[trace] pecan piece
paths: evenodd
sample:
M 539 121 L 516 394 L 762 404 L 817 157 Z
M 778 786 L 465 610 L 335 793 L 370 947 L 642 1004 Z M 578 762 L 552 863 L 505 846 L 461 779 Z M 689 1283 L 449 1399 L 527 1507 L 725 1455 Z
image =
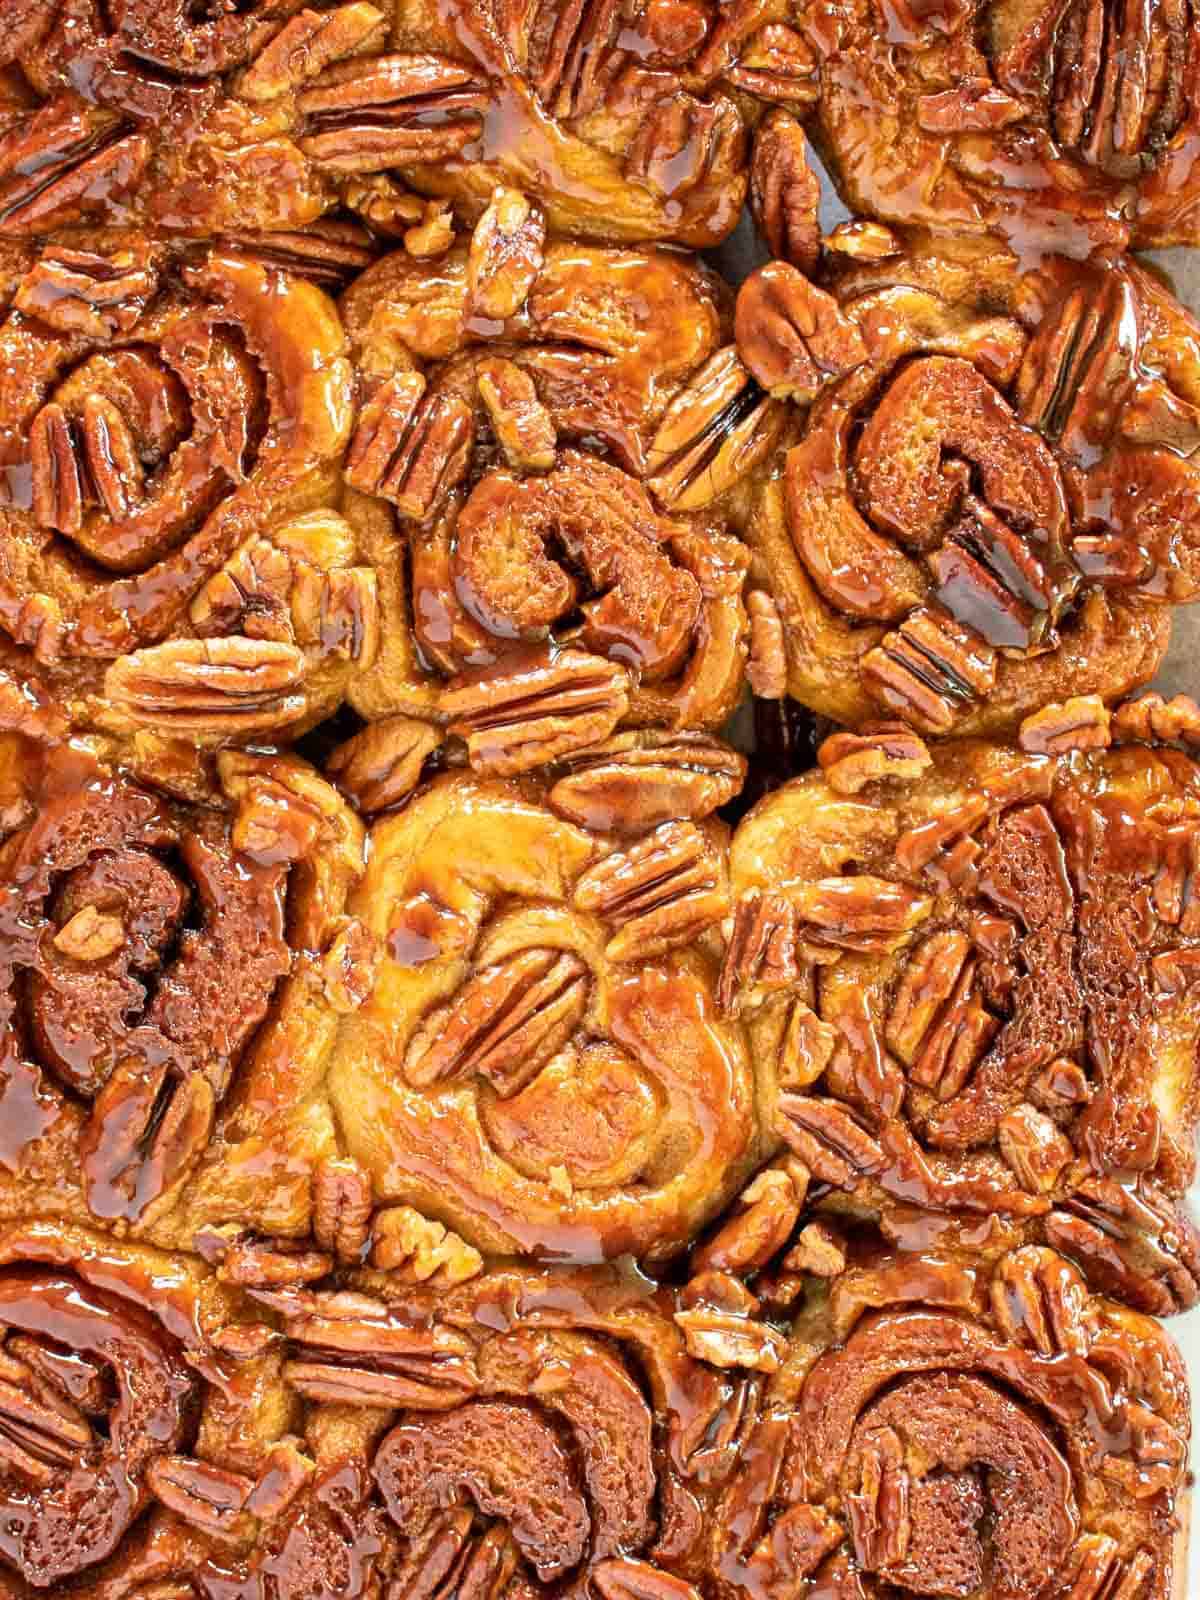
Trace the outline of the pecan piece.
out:
M 1026 1103 L 1019 1106 L 1001 1120 L 998 1126 L 998 1138 L 1001 1152 L 1025 1189 L 1033 1193 L 1047 1193 L 1054 1187 L 1060 1174 L 1074 1156 L 1073 1147 L 1048 1116 Z
M 591 654 L 569 649 L 537 656 L 529 667 L 450 685 L 441 696 L 440 708 L 449 721 L 448 732 L 466 739 L 469 761 L 475 770 L 507 777 L 562 758 L 608 737 L 628 708 L 629 680 L 623 668 Z
M 454 220 L 452 208 L 447 201 L 430 200 L 423 205 L 421 220 L 417 224 L 405 230 L 403 236 L 405 251 L 415 259 L 430 259 L 446 253 L 454 242 Z
M 688 1582 L 649 1563 L 628 1558 L 610 1558 L 597 1562 L 590 1570 L 590 1581 L 604 1600 L 700 1600 L 699 1592 Z
M 865 361 L 868 355 L 860 332 L 831 295 L 815 287 L 798 269 L 783 261 L 774 261 L 757 270 L 743 284 L 736 299 L 735 334 L 739 354 L 758 383 L 774 396 L 809 403 L 830 378 L 843 375 Z
M 783 412 L 756 385 L 733 345 L 716 352 L 668 407 L 647 454 L 647 485 L 666 508 L 683 511 L 699 509 L 711 502 L 766 456 L 777 434 Z
M 441 732 L 429 723 L 403 716 L 394 716 L 372 723 L 334 750 L 327 763 L 327 769 L 340 791 L 365 815 L 371 815 L 399 804 L 410 794 L 420 780 L 425 761 L 441 743 Z
M 856 1558 L 867 1571 L 876 1572 L 903 1561 L 908 1552 L 912 1531 L 909 1476 L 905 1462 L 904 1444 L 893 1428 L 884 1427 L 871 1430 L 864 1438 L 859 1451 L 860 1473 L 858 1490 L 848 1494 L 846 1504 Z
M 596 832 L 638 833 L 673 819 L 699 821 L 732 799 L 743 786 L 747 764 L 745 758 L 718 739 L 698 732 L 671 733 L 653 729 L 640 729 L 620 734 L 569 756 L 563 763 L 570 770 L 550 790 L 549 803 L 560 815 Z
M 755 135 L 750 174 L 750 205 L 756 226 L 774 257 L 808 273 L 816 267 L 820 251 L 820 227 L 818 217 L 820 186 L 808 163 L 806 137 L 800 124 L 784 110 L 777 108 L 768 113 Z
M 126 930 L 119 916 L 102 913 L 95 905 L 87 904 L 76 913 L 55 934 L 52 941 L 56 949 L 78 961 L 87 962 L 102 960 L 111 955 L 125 943 Z
M 407 1206 L 385 1208 L 376 1215 L 372 1236 L 371 1261 L 376 1268 L 398 1274 L 403 1278 L 447 1288 L 474 1278 L 482 1271 L 483 1261 L 479 1252 L 442 1224 Z
M 523 307 L 531 287 L 542 268 L 546 229 L 543 213 L 517 190 L 498 188 L 473 231 L 468 258 L 468 311 L 472 315 L 502 322 L 516 315 Z
M 400 372 L 382 385 L 362 409 L 346 458 L 345 477 L 352 487 L 389 500 L 402 516 L 420 522 L 433 516 L 467 472 L 475 427 L 470 407 L 460 395 L 428 391 L 424 377 L 415 371 Z
M 232 246 L 237 252 L 317 284 L 334 294 L 374 261 L 376 253 L 371 233 L 353 222 L 323 218 L 301 231 L 277 231 L 268 233 L 230 234 L 222 237 L 222 243 Z
M 872 262 L 889 259 L 902 254 L 903 246 L 894 232 L 880 222 L 861 219 L 840 222 L 822 241 L 824 249 L 853 260 Z
M 663 201 L 676 200 L 701 186 L 734 176 L 741 166 L 746 139 L 745 127 L 736 106 L 724 96 L 704 101 L 685 91 L 679 91 L 647 108 L 626 151 L 623 167 L 625 177 L 641 183 Z
M 410 1040 L 404 1070 L 409 1082 L 420 1087 L 476 1074 L 489 1080 L 501 1096 L 509 1097 L 530 1081 L 573 1035 L 585 1012 L 588 995 L 588 970 L 580 958 L 568 952 L 551 949 L 526 948 L 486 968 L 469 980 L 447 1007 L 435 1010 Z
M 915 612 L 862 658 L 862 675 L 867 688 L 881 704 L 901 715 L 920 731 L 938 735 L 950 731 L 959 712 L 974 700 L 986 698 L 995 684 L 997 652 L 976 634 L 943 612 L 924 609 Z
M 902 780 L 916 779 L 933 761 L 924 742 L 904 723 L 865 724 L 859 732 L 844 732 L 832 735 L 818 748 L 817 759 L 830 787 L 840 795 L 858 794 L 869 783 L 885 779 Z
M 334 1263 L 332 1257 L 320 1250 L 308 1250 L 289 1240 L 267 1240 L 248 1236 L 234 1238 L 226 1245 L 221 1239 L 215 1242 L 220 1254 L 216 1272 L 219 1281 L 246 1287 L 269 1289 L 292 1287 L 317 1281 L 331 1273 Z
M 830 1223 L 819 1219 L 810 1223 L 801 1230 L 796 1244 L 784 1259 L 784 1266 L 791 1272 L 804 1273 L 827 1279 L 835 1279 L 845 1270 L 847 1258 L 845 1240 Z
M 1119 741 L 1179 742 L 1189 745 L 1200 745 L 1200 705 L 1190 696 L 1179 694 L 1168 700 L 1154 690 L 1134 700 L 1128 700 L 1119 705 L 1113 715 L 1112 731 Z
M 522 471 L 549 471 L 555 464 L 557 439 L 553 418 L 539 399 L 532 377 L 513 362 L 497 357 L 478 363 L 476 377 L 479 394 L 487 410 L 496 437 L 510 465 Z
M 804 938 L 816 944 L 869 952 L 888 953 L 898 948 L 933 909 L 933 900 L 900 883 L 866 874 L 849 877 L 833 877 L 795 885 L 787 891 Z
M 434 54 L 394 54 L 342 62 L 330 67 L 296 98 L 299 110 L 310 118 L 312 131 L 298 141 L 302 151 L 317 163 L 341 173 L 373 172 L 412 162 L 434 162 L 462 151 L 477 140 L 482 129 L 481 109 L 488 103 L 487 85 L 461 64 Z
M 645 838 L 600 860 L 580 877 L 574 890 L 574 902 L 581 910 L 592 911 L 619 926 L 605 949 L 611 961 L 642 960 L 691 941 L 726 914 L 729 900 L 721 879 L 721 865 L 713 845 L 697 825 L 683 821 L 663 823 Z
M 324 996 L 331 1006 L 339 1015 L 348 1015 L 362 1006 L 371 995 L 382 954 L 374 934 L 360 919 L 346 919 L 335 935 L 321 962 L 321 973 Z
M 78 333 L 90 339 L 109 340 L 132 329 L 158 285 L 158 265 L 154 250 L 146 240 L 133 239 L 107 249 L 93 250 L 74 249 L 64 245 L 48 245 L 19 283 L 12 302 L 17 309 L 66 334 Z
M 798 1219 L 807 1184 L 807 1177 L 799 1163 L 791 1162 L 767 1168 L 756 1176 L 736 1198 L 734 1214 L 720 1226 L 711 1239 L 693 1251 L 690 1262 L 693 1273 L 712 1271 L 746 1273 L 764 1267 L 787 1241 Z
M 373 1199 L 370 1175 L 351 1157 L 327 1158 L 317 1166 L 313 1180 L 313 1212 L 312 1231 L 318 1246 L 343 1262 L 358 1262 L 364 1254 L 370 1230 Z
M 695 1358 L 721 1368 L 742 1368 L 767 1373 L 778 1372 L 786 1352 L 787 1342 L 784 1336 L 764 1323 L 746 1317 L 705 1308 L 677 1311 L 673 1319 L 683 1332 L 688 1353 Z
M 1116 1540 L 1103 1533 L 1085 1533 L 1077 1540 L 1068 1560 L 1065 1576 L 1064 1600 L 1143 1600 L 1147 1580 L 1154 1570 L 1154 1558 L 1148 1550 L 1140 1549 L 1127 1560 L 1121 1554 Z
M 779 700 L 785 697 L 787 690 L 787 663 L 783 625 L 774 598 L 766 590 L 754 589 L 746 596 L 746 606 L 750 621 L 750 640 L 746 674 L 753 694 L 759 698 Z
M 755 31 L 743 45 L 735 62 L 724 72 L 727 81 L 756 99 L 801 104 L 814 102 L 818 95 L 816 57 L 799 33 L 784 23 L 772 22 Z
M 125 723 L 181 733 L 234 735 L 280 729 L 300 720 L 308 706 L 303 687 L 307 667 L 302 652 L 292 644 L 236 636 L 212 639 L 177 639 L 122 656 L 108 668 L 104 682 L 104 696 Z
M 1025 718 L 1019 726 L 1019 744 L 1022 749 L 1037 754 L 1060 755 L 1073 750 L 1105 749 L 1111 744 L 1110 713 L 1099 695 L 1073 697 L 1062 703 L 1051 704 Z
M 238 86 L 239 95 L 255 103 L 274 100 L 320 74 L 329 64 L 348 56 L 367 52 L 382 39 L 387 25 L 384 14 L 365 0 L 351 0 L 326 13 L 305 10 L 292 17 L 259 54 L 241 76 Z

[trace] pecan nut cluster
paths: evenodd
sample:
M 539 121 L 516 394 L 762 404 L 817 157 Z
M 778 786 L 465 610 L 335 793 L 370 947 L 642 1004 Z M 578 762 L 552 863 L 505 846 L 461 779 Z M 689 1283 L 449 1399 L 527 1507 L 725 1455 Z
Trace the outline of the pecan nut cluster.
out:
M 1190 6 L 810 0 L 0 0 L 0 1596 L 24 1600 L 1178 1600 L 1186 1592 L 1189 1381 L 1163 1319 L 1200 1305 L 1200 1234 L 1188 1211 L 1200 1117 L 1200 704 L 1153 690 L 1177 611 L 1200 595 L 1200 323 L 1132 247 L 1196 243 L 1200 21 Z M 828 228 L 809 134 L 855 214 Z

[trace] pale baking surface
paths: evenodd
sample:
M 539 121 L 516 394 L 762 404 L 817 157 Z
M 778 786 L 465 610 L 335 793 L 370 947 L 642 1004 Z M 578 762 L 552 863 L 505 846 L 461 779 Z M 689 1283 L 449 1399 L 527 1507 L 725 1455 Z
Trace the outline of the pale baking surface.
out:
M 1200 606 L 1176 612 L 1171 648 L 1155 683 L 1164 693 L 1188 692 L 1200 698 Z M 1200 1307 L 1168 1324 L 1187 1361 L 1192 1384 L 1193 1471 L 1200 1455 Z M 1200 315 L 1200 251 L 1172 250 L 1151 253 L 1148 258 L 1168 274 L 1180 298 Z M 746 217 L 734 237 L 718 251 L 711 252 L 709 257 L 729 281 L 737 282 L 766 257 Z M 1200 1600 L 1200 1532 L 1190 1546 L 1186 1584 L 1180 1585 L 1180 1600 Z M 825 174 L 821 171 L 822 191 L 821 219 L 826 231 L 849 214 L 835 195 Z M 1192 1193 L 1193 1208 L 1200 1217 L 1200 1183 Z

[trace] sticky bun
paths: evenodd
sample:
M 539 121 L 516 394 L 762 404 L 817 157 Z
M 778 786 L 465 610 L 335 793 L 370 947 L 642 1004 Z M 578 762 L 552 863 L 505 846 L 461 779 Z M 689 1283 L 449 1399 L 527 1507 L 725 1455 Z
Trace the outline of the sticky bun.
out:
M 716 244 L 735 228 L 747 190 L 749 130 L 773 101 L 803 106 L 814 98 L 815 58 L 794 27 L 757 6 L 724 8 L 714 0 L 570 0 L 401 0 L 383 7 L 360 0 L 306 7 L 298 0 L 268 0 L 210 8 L 176 0 L 8 0 L 0 28 L 0 193 L 0 237 L 23 237 L 85 220 L 196 234 L 246 233 L 320 272 L 351 275 L 370 259 L 375 239 L 440 231 L 450 201 L 473 223 L 498 185 L 518 184 L 543 204 L 556 226 L 580 236 L 630 241 L 668 239 L 698 247 Z
M 191 260 L 129 232 L 71 235 L 20 254 L 0 335 L 0 629 L 6 637 L 0 667 L 14 691 L 55 706 L 64 723 L 118 735 L 148 729 L 206 743 L 295 734 L 339 705 L 349 677 L 373 663 L 378 641 L 378 585 L 360 550 L 372 508 L 348 505 L 338 470 L 352 424 L 352 377 L 336 306 L 318 287 L 242 254 L 207 248 Z
M 1065 249 L 1080 257 L 1106 245 L 1149 247 L 1200 242 L 1200 186 L 1193 149 L 1199 126 L 1196 87 L 1200 64 L 1200 23 L 1190 6 L 1158 0 L 1129 12 L 1086 2 L 977 4 L 962 0 L 915 6 L 904 0 L 862 0 L 837 8 L 797 1 L 797 24 L 819 67 L 813 133 L 852 209 L 883 221 L 1000 234 L 1019 248 Z
M 822 286 L 781 260 L 760 268 L 740 289 L 736 318 L 738 354 L 765 391 L 794 402 L 782 451 L 745 534 L 765 565 L 791 695 L 844 725 L 897 716 L 922 733 L 963 735 L 1008 729 L 1047 701 L 1095 692 L 1113 699 L 1153 676 L 1169 641 L 1169 606 L 1195 600 L 1200 567 L 1193 529 L 1200 369 L 1194 361 L 1196 323 L 1155 277 L 1131 262 L 1076 264 L 1058 256 L 1020 273 L 1003 250 L 944 242 L 877 261 L 852 260 Z
M 1197 1109 L 1194 873 L 1200 768 L 1173 740 L 1196 739 L 1197 707 L 1152 696 L 1109 712 L 1096 696 L 1047 707 L 1024 722 L 1018 745 L 965 741 L 929 745 L 896 722 L 832 735 L 819 750 L 820 768 L 766 797 L 738 827 L 729 857 L 735 914 L 720 999 L 747 1023 L 755 1053 L 778 1062 L 777 1132 L 814 1176 L 899 1228 L 914 1206 L 1062 1250 L 1084 1264 L 1095 1285 L 1143 1310 L 1164 1313 L 1197 1301 L 1197 1234 L 1178 1201 L 1194 1177 Z
M 516 191 L 500 191 L 474 230 L 432 265 L 395 253 L 362 274 L 341 301 L 360 387 L 360 410 L 345 462 L 347 483 L 388 513 L 388 526 L 364 546 L 378 575 L 382 643 L 373 669 L 356 674 L 349 699 L 365 717 L 424 717 L 464 741 L 476 771 L 509 776 L 602 740 L 622 727 L 713 728 L 730 714 L 741 690 L 751 625 L 742 595 L 750 556 L 737 534 L 752 503 L 752 488 L 784 421 L 784 407 L 758 389 L 732 343 L 727 290 L 708 270 L 678 253 L 591 246 L 549 238 L 541 211 Z

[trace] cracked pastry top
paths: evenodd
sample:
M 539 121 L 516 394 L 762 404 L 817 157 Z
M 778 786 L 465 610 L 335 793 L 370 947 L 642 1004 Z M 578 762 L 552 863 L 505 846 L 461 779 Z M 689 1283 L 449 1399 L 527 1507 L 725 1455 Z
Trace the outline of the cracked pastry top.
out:
M 544 205 L 555 226 L 582 236 L 626 240 L 671 239 L 697 248 L 721 241 L 736 225 L 746 191 L 749 129 L 772 99 L 801 104 L 812 98 L 813 55 L 786 20 L 705 0 L 571 0 L 391 0 L 381 7 L 361 0 L 301 7 L 300 0 L 265 0 L 208 14 L 181 0 L 9 0 L 0 23 L 0 66 L 14 69 L 0 83 L 0 238 L 43 232 L 83 219 L 210 234 L 228 231 L 278 235 L 280 246 L 317 259 L 361 248 L 360 235 L 339 221 L 308 237 L 301 231 L 340 207 L 387 233 L 414 223 L 414 193 L 447 197 L 473 222 L 498 184 L 521 186 Z
M 831 735 L 819 752 L 820 768 L 769 795 L 739 825 L 730 854 L 735 916 L 721 998 L 748 1023 L 756 1053 L 780 1058 L 779 1132 L 811 1173 L 897 1226 L 913 1207 L 957 1215 L 961 1223 L 1056 1247 L 1083 1263 L 1093 1284 L 1141 1309 L 1162 1314 L 1197 1300 L 1197 1234 L 1177 1202 L 1194 1178 L 1198 1085 L 1196 849 L 1200 840 L 1200 766 L 1170 740 L 1197 739 L 1196 705 L 1150 696 L 1109 713 L 1097 698 L 1048 707 L 1025 721 L 1018 746 L 970 740 L 928 746 L 898 723 Z
M 1200 565 L 1194 518 L 1200 421 L 1196 323 L 1156 278 L 1129 260 L 1078 265 L 1058 256 L 1020 273 L 1006 252 L 967 242 L 917 242 L 906 257 L 897 239 L 881 230 L 862 242 L 882 257 L 832 269 L 821 288 L 785 261 L 760 268 L 740 289 L 736 319 L 738 352 L 761 388 L 791 405 L 784 443 L 745 535 L 761 560 L 780 625 L 790 694 L 809 707 L 850 726 L 897 715 L 922 733 L 963 735 L 1009 728 L 1046 701 L 1094 691 L 1111 699 L 1152 677 L 1169 643 L 1170 606 L 1196 599 Z
M 241 253 L 213 248 L 182 255 L 130 231 L 84 231 L 7 253 L 7 309 L 0 331 L 0 632 L 0 667 L 19 708 L 7 707 L 8 726 L 20 726 L 20 703 L 36 703 L 47 723 L 213 741 L 296 734 L 338 706 L 349 677 L 375 660 L 378 624 L 377 584 L 359 549 L 373 508 L 347 495 L 338 472 L 352 422 L 353 388 L 345 338 L 334 304 L 318 287 Z
M 751 380 L 731 341 L 726 290 L 708 270 L 681 254 L 586 245 L 549 237 L 541 210 L 516 191 L 498 191 L 474 230 L 431 265 L 396 252 L 362 274 L 340 302 L 359 380 L 360 411 L 346 457 L 346 481 L 396 522 L 366 547 L 378 577 L 382 624 L 379 656 L 348 692 L 364 716 L 420 718 L 465 739 L 471 765 L 483 773 L 514 774 L 604 739 L 619 727 L 712 728 L 731 712 L 740 694 L 750 632 L 742 593 L 750 556 L 737 534 L 748 512 L 754 472 L 777 438 L 781 414 Z
M 1003 0 L 998 5 L 956 0 L 916 6 L 905 0 L 853 0 L 848 6 L 796 0 L 795 19 L 818 64 L 818 90 L 812 132 L 848 205 L 863 215 L 940 230 L 1000 233 L 1018 248 L 1060 249 L 1081 257 L 1102 246 L 1148 248 L 1200 242 L 1200 169 L 1195 146 L 1200 125 L 1200 20 L 1188 0 L 1157 0 L 1129 9 L 1095 0 Z

